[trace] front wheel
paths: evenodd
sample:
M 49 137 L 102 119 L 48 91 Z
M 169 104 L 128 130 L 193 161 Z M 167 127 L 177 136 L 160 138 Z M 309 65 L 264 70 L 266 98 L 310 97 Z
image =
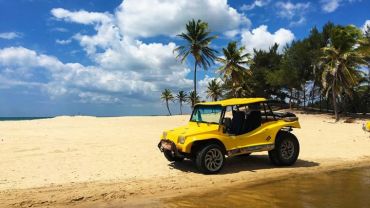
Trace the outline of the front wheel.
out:
M 269 157 L 272 163 L 276 165 L 283 166 L 288 166 L 293 165 L 296 161 L 298 157 L 300 149 L 299 143 L 296 137 L 292 134 L 288 132 L 279 132 L 276 139 L 275 144 L 275 148 L 272 150 L 267 153 L 269 153 Z
M 196 163 L 197 168 L 202 172 L 208 174 L 213 174 L 219 172 L 222 168 L 224 164 L 225 158 L 225 156 L 220 146 L 216 144 L 209 144 L 200 149 L 196 155 L 195 161 Z
M 163 152 L 166 159 L 171 162 L 180 162 L 184 160 L 184 158 L 176 157 L 175 154 L 174 156 L 172 152 L 168 150 L 164 150 L 164 152 Z

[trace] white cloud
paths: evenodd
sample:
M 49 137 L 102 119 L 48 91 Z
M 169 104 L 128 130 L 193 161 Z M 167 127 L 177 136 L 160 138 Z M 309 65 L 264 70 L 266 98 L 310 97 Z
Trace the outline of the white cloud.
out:
M 51 31 L 53 31 L 65 33 L 69 31 L 68 29 L 61 27 L 55 27 L 57 28 L 52 28 Z
M 362 30 L 365 34 L 365 32 L 367 29 L 367 27 L 370 27 L 370 20 L 366 20 L 362 28 Z
M 249 4 L 243 4 L 240 9 L 243 11 L 247 11 L 252 10 L 257 7 L 263 7 L 269 4 L 270 2 L 270 0 L 254 0 L 253 3 Z
M 97 30 L 97 34 L 90 36 L 77 34 L 75 37 L 88 53 L 88 54 L 95 63 L 94 66 L 86 66 L 76 63 L 63 63 L 54 57 L 44 55 L 22 47 L 16 48 L 6 48 L 1 50 L 0 55 L 0 65 L 8 67 L 12 67 L 14 74 L 24 74 L 24 76 L 12 76 L 7 79 L 26 80 L 26 75 L 31 76 L 36 70 L 44 69 L 50 78 L 45 84 L 43 89 L 47 92 L 54 98 L 66 95 L 75 95 L 83 102 L 91 101 L 96 102 L 100 101 L 105 103 L 109 101 L 116 102 L 127 96 L 136 97 L 139 99 L 157 99 L 160 90 L 164 88 L 180 88 L 189 89 L 191 85 L 192 81 L 186 78 L 190 70 L 176 61 L 173 51 L 176 46 L 174 43 L 163 44 L 161 43 L 151 43 L 147 44 L 140 41 L 134 41 L 122 40 L 121 37 L 115 36 L 115 30 L 110 20 L 103 23 L 96 23 L 95 29 Z M 97 53 L 96 48 L 104 49 Z
M 43 90 L 49 93 L 51 97 L 56 97 L 66 95 L 76 95 L 85 101 L 89 98 L 93 101 L 103 100 L 102 98 L 112 97 L 113 102 L 118 100 L 110 95 L 118 93 L 122 96 L 128 96 L 139 93 L 145 95 L 149 95 L 151 91 L 155 91 L 156 87 L 153 83 L 141 80 L 134 80 L 130 72 L 118 71 L 108 71 L 98 67 L 92 66 L 84 66 L 78 63 L 63 63 L 54 57 L 38 53 L 32 50 L 21 47 L 12 47 L 8 48 L 0 49 L 0 65 L 11 69 L 12 74 L 5 71 L 0 71 L 2 78 L 8 80 L 8 83 L 21 83 L 29 81 L 29 74 L 40 73 L 45 74 L 42 81 L 38 82 L 39 85 L 43 86 Z
M 120 100 L 119 98 L 108 95 L 96 93 L 90 92 L 79 92 L 78 95 L 79 99 L 80 97 L 80 102 L 85 103 L 116 103 L 120 102 Z
M 73 12 L 66 10 L 59 10 L 62 12 L 51 12 L 58 19 L 84 24 L 92 24 L 96 30 L 96 34 L 92 35 L 76 34 L 74 37 L 86 51 L 89 56 L 97 65 L 105 70 L 114 72 L 116 71 L 128 73 L 132 80 L 139 80 L 153 84 L 153 90 L 158 91 L 164 88 L 191 89 L 192 81 L 186 78 L 191 71 L 176 61 L 173 51 L 177 46 L 171 42 L 167 44 L 159 43 L 145 43 L 141 41 L 133 39 L 133 35 L 132 30 L 127 30 L 116 23 L 121 21 L 123 13 L 133 14 L 138 8 L 142 13 L 146 9 L 150 8 L 150 2 L 146 1 L 138 7 L 130 7 L 131 1 L 124 1 L 113 17 L 108 14 L 101 15 L 94 13 L 83 11 Z M 227 1 L 218 1 L 221 5 L 217 4 L 213 1 L 203 1 L 203 4 L 211 5 L 210 13 L 205 12 L 201 12 L 204 16 L 215 16 L 215 13 L 226 13 L 222 16 L 233 14 L 237 14 L 238 21 L 242 21 L 243 18 L 239 18 L 237 13 L 225 3 Z M 177 20 L 165 20 L 157 19 L 156 26 L 165 25 L 163 21 L 170 21 L 171 24 L 187 19 L 184 15 L 176 15 Z M 148 29 L 141 25 L 140 32 L 154 32 L 149 35 L 159 35 L 158 33 Z M 169 27 L 167 31 L 162 30 L 163 34 L 172 35 L 175 30 Z M 135 21 L 141 16 L 134 16 L 124 16 Z M 155 6 L 161 9 L 164 4 L 160 4 Z M 183 29 L 185 24 L 175 26 Z M 168 0 L 167 4 L 171 5 L 175 3 Z M 144 14 L 147 14 L 154 11 L 149 10 Z M 201 11 L 190 11 L 187 12 L 199 12 Z M 235 27 L 240 26 L 235 23 Z M 212 12 L 212 4 L 214 8 Z
M 291 21 L 289 24 L 290 27 L 297 26 L 304 24 L 306 22 L 306 18 L 304 17 L 299 17 L 301 18 L 295 21 Z
M 26 87 L 43 87 L 43 85 L 44 84 L 30 81 L 22 81 L 11 79 L 1 74 L 0 75 L 0 89 L 9 89 L 13 87 L 19 87 L 17 86 Z M 10 70 L 12 69 L 7 69 Z
M 291 19 L 296 16 L 299 15 L 304 12 L 310 7 L 310 3 L 309 2 L 305 3 L 298 3 L 294 4 L 290 2 L 277 2 L 276 5 L 278 7 L 279 11 L 278 10 L 278 15 L 283 18 Z
M 66 10 L 62 8 L 55 8 L 51 10 L 52 15 L 58 19 L 62 19 L 69 22 L 74 22 L 82 24 L 92 24 L 104 22 L 109 21 L 111 20 L 111 16 L 109 13 L 89 12 L 83 10 L 72 12 L 68 10 Z
M 242 32 L 242 41 L 241 39 L 242 44 L 246 47 L 247 52 L 252 53 L 254 48 L 255 49 L 267 50 L 273 45 L 276 43 L 280 45 L 279 46 L 278 51 L 281 52 L 284 46 L 294 40 L 294 34 L 289 30 L 282 28 L 273 33 L 268 32 L 268 28 L 266 25 L 262 25 L 257 28 L 253 29 L 252 31 L 246 30 Z
M 71 11 L 61 8 L 52 9 L 51 14 L 57 20 L 85 25 L 94 29 L 95 34 L 78 33 L 66 40 L 55 40 L 59 44 L 69 44 L 72 39 L 77 40 L 92 62 L 92 66 L 85 66 L 78 63 L 63 63 L 57 58 L 22 47 L 13 47 L 0 49 L 0 71 L 0 75 L 5 79 L 14 83 L 31 82 L 37 75 L 42 90 L 47 93 L 53 98 L 64 96 L 72 96 L 81 102 L 123 103 L 127 100 L 140 99 L 155 100 L 159 102 L 159 92 L 165 88 L 176 90 L 190 90 L 192 86 L 192 80 L 187 78 L 191 70 L 176 60 L 173 51 L 177 46 L 172 42 L 166 43 L 144 42 L 139 39 L 143 37 L 154 37 L 159 35 L 172 36 L 182 31 L 187 21 L 192 18 L 201 19 L 208 22 L 213 31 L 223 33 L 227 32 L 237 34 L 240 27 L 248 28 L 250 21 L 244 16 L 228 5 L 226 0 L 195 0 L 190 2 L 185 0 L 174 1 L 166 0 L 159 1 L 125 0 L 113 14 L 87 11 L 83 10 Z M 5 73 L 5 68 L 10 69 Z
M 210 28 L 215 32 L 223 32 L 237 28 L 241 25 L 248 27 L 251 21 L 228 5 L 226 0 L 194 0 L 190 1 L 186 0 L 155 0 L 151 1 L 145 0 L 124 0 L 116 12 L 117 19 L 117 23 L 123 34 L 132 37 L 150 37 L 160 35 L 168 35 L 172 36 L 184 30 L 184 26 L 190 19 L 200 19 L 209 23 Z
M 9 40 L 22 37 L 22 34 L 17 32 L 7 32 L 3 33 L 0 33 L 0 39 L 5 39 Z
M 334 12 L 339 6 L 339 4 L 341 0 L 322 0 L 320 1 L 322 10 L 328 13 Z
M 320 0 L 321 8 L 324 12 L 330 13 L 335 11 L 338 8 L 345 3 L 349 2 L 350 3 L 360 2 L 363 0 Z
M 62 45 L 66 45 L 71 43 L 71 39 L 64 40 L 56 39 L 56 43 Z
M 275 4 L 277 8 L 278 9 L 277 14 L 280 18 L 291 20 L 290 25 L 291 26 L 295 26 L 303 24 L 306 20 L 305 15 L 308 11 L 311 5 L 310 2 L 304 3 L 298 3 L 294 4 L 289 1 L 287 2 L 282 2 L 280 1 Z
M 239 34 L 240 32 L 240 30 L 236 29 L 235 30 L 231 30 L 224 32 L 224 35 L 228 38 L 233 38 Z

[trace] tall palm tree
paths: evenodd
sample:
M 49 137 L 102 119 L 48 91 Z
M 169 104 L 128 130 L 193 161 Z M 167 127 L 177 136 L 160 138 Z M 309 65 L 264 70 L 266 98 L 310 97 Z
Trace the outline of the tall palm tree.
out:
M 176 94 L 176 98 L 179 102 L 180 106 L 180 113 L 182 116 L 182 103 L 186 102 L 187 100 L 187 93 L 183 91 L 179 91 L 177 95 Z
M 357 49 L 365 58 L 366 62 L 367 60 L 368 76 L 368 85 L 370 89 L 370 25 L 367 25 L 366 29 L 364 32 L 364 37 L 359 42 L 359 46 Z
M 220 83 L 215 79 L 212 79 L 208 84 L 206 92 L 207 94 L 207 99 L 208 97 L 212 98 L 213 101 L 217 101 L 222 95 L 222 87 Z
M 365 58 L 365 59 L 367 62 L 368 73 L 367 76 L 367 88 L 365 92 L 365 96 L 363 96 L 363 98 L 365 102 L 365 112 L 368 112 L 368 110 L 370 106 L 370 25 L 367 25 L 367 26 L 364 32 L 364 38 L 358 42 L 360 42 L 360 45 L 358 49 L 360 53 L 362 53 Z
M 335 115 L 335 120 L 339 121 L 338 106 L 337 101 L 342 93 L 349 95 L 351 95 L 351 91 L 358 83 L 361 78 L 362 72 L 358 69 L 359 65 L 366 64 L 364 57 L 357 49 L 358 40 L 362 37 L 361 31 L 353 26 L 347 26 L 345 27 L 337 26 L 332 32 L 330 44 L 322 49 L 323 54 L 321 58 L 322 62 L 321 63 L 323 67 L 322 81 L 328 97 L 329 92 L 331 92 L 332 96 L 333 107 Z
M 241 87 L 243 77 L 247 75 L 248 73 L 250 76 L 250 71 L 246 68 L 248 64 L 251 64 L 250 55 L 249 53 L 244 53 L 245 48 L 243 47 L 239 47 L 237 46 L 237 42 L 233 41 L 228 44 L 227 48 L 222 48 L 224 57 L 221 57 L 217 58 L 217 61 L 223 64 L 218 70 L 222 75 L 225 81 L 226 80 L 231 80 L 232 84 L 232 93 L 234 97 L 238 97 L 237 89 Z
M 194 93 L 197 94 L 196 86 L 197 80 L 196 76 L 197 72 L 197 67 L 201 67 L 206 70 L 213 64 L 215 59 L 217 58 L 215 54 L 218 53 L 213 49 L 209 47 L 212 40 L 213 40 L 218 36 L 211 36 L 208 28 L 208 24 L 200 20 L 196 21 L 193 19 L 186 24 L 186 32 L 176 35 L 186 41 L 186 44 L 178 47 L 173 51 L 178 53 L 177 58 L 183 63 L 187 59 L 189 55 L 192 55 L 194 59 L 194 80 L 193 78 L 194 86 Z
M 170 89 L 166 89 L 162 92 L 161 97 L 161 99 L 166 102 L 166 106 L 170 116 L 171 115 L 172 115 L 169 108 L 168 102 L 173 100 L 174 98 Z
M 200 98 L 199 95 L 196 94 L 195 91 L 191 91 L 189 94 L 188 98 L 188 102 L 190 103 L 192 108 L 194 108 L 194 107 L 196 103 L 200 102 Z

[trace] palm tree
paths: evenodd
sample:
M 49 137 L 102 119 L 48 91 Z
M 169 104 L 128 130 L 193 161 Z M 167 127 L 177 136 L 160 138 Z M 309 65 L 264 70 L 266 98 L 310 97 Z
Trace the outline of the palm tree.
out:
M 362 96 L 365 101 L 365 107 L 364 112 L 368 112 L 368 111 L 370 104 L 370 25 L 367 25 L 366 29 L 364 32 L 364 37 L 363 39 L 359 41 L 360 45 L 358 49 L 360 53 L 362 53 L 365 58 L 365 59 L 367 62 L 368 73 L 367 80 L 367 89 L 365 93 L 366 96 Z
M 216 79 L 212 79 L 208 84 L 207 89 L 207 99 L 208 97 L 212 98 L 213 101 L 217 101 L 219 97 L 223 96 L 222 95 L 222 87 L 220 83 L 219 82 L 218 83 Z
M 326 97 L 331 91 L 332 95 L 333 108 L 335 115 L 335 120 L 338 121 L 339 117 L 337 103 L 340 95 L 343 94 L 351 95 L 351 91 L 358 83 L 361 78 L 362 72 L 358 69 L 359 65 L 366 64 L 364 57 L 357 49 L 358 40 L 362 37 L 361 31 L 353 26 L 341 27 L 343 26 L 338 26 L 333 29 L 329 45 L 322 49 L 323 54 L 321 58 L 323 69 L 322 79 L 323 85 L 326 91 Z
M 192 108 L 194 108 L 195 104 L 199 102 L 200 100 L 199 94 L 198 96 L 195 92 L 196 91 L 191 91 L 189 94 L 188 98 L 188 102 L 190 103 Z
M 234 97 L 238 97 L 237 89 L 241 87 L 243 77 L 250 73 L 251 72 L 247 70 L 246 65 L 251 64 L 250 58 L 250 54 L 248 53 L 243 53 L 245 49 L 244 47 L 239 47 L 238 49 L 237 42 L 233 41 L 228 44 L 227 48 L 223 48 L 222 51 L 223 49 L 224 58 L 222 57 L 217 58 L 217 61 L 221 62 L 224 65 L 219 68 L 219 72 L 221 73 L 224 78 L 224 80 L 228 80 L 231 79 L 233 92 L 232 93 Z
M 211 41 L 218 36 L 210 36 L 210 32 L 208 29 L 208 24 L 200 20 L 196 21 L 193 19 L 186 24 L 186 32 L 176 35 L 186 41 L 186 44 L 178 47 L 173 51 L 178 53 L 177 58 L 183 63 L 187 59 L 190 54 L 194 57 L 194 80 L 193 78 L 194 85 L 194 92 L 196 95 L 196 85 L 197 81 L 196 77 L 197 71 L 197 66 L 202 67 L 205 71 L 213 64 L 215 59 L 217 58 L 215 54 L 217 51 L 209 47 Z
M 367 61 L 368 75 L 368 85 L 370 89 L 370 25 L 367 25 L 365 32 L 364 30 L 364 35 L 363 39 L 360 40 L 359 43 L 358 51 L 364 56 L 366 61 Z
M 183 91 L 179 91 L 177 95 L 176 94 L 176 98 L 179 102 L 180 106 L 180 113 L 182 116 L 182 103 L 186 102 L 187 100 L 187 93 Z
M 166 106 L 170 116 L 171 115 L 172 115 L 169 108 L 168 102 L 173 100 L 174 98 L 170 89 L 166 89 L 162 92 L 161 97 L 161 99 L 166 102 Z

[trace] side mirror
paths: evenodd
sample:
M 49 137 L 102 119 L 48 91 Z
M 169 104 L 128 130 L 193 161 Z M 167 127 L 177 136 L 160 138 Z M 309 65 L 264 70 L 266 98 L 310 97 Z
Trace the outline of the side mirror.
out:
M 224 118 L 223 121 L 224 128 L 223 131 L 225 133 L 230 129 L 231 125 L 231 118 Z

